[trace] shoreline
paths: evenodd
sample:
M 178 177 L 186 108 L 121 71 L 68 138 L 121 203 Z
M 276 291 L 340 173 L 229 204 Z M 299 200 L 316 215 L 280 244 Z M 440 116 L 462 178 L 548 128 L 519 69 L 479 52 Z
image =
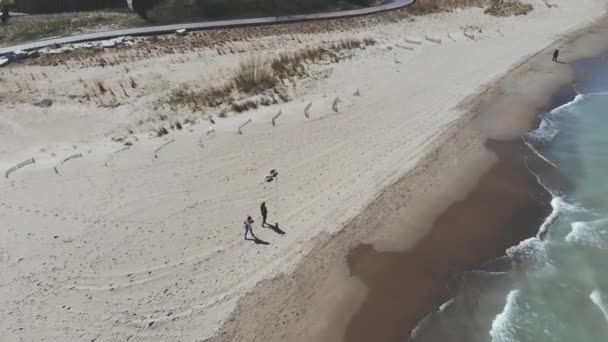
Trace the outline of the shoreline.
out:
M 463 199 L 458 197 L 476 187 L 477 177 L 482 177 L 497 164 L 497 157 L 480 147 L 486 139 L 508 140 L 517 139 L 534 127 L 539 111 L 547 107 L 553 95 L 572 80 L 571 69 L 563 69 L 556 74 L 550 59 L 553 49 L 558 46 L 569 62 L 595 55 L 608 48 L 607 44 L 599 44 L 602 32 L 608 31 L 608 19 L 604 16 L 588 26 L 577 30 L 556 41 L 515 66 L 501 78 L 479 93 L 464 100 L 458 107 L 465 112 L 451 129 L 446 129 L 426 158 L 398 181 L 384 190 L 377 198 L 338 233 L 318 237 L 316 245 L 291 275 L 283 274 L 273 279 L 261 282 L 246 296 L 258 298 L 244 298 L 228 322 L 247 320 L 242 315 L 250 310 L 256 312 L 255 306 L 276 296 L 281 288 L 294 288 L 309 294 L 306 303 L 295 303 L 294 298 L 277 301 L 290 309 L 280 311 L 296 311 L 304 306 L 304 312 L 315 312 L 315 317 L 302 318 L 297 315 L 290 318 L 299 321 L 283 330 L 282 337 L 289 336 L 294 340 L 335 341 L 362 341 L 370 339 L 361 325 L 349 335 L 349 326 L 370 294 L 368 287 L 354 274 L 340 264 L 341 255 L 348 255 L 360 245 L 354 241 L 361 240 L 369 253 L 409 251 L 420 242 L 399 242 L 399 233 L 389 224 L 376 232 L 363 225 L 382 225 L 383 220 L 392 221 L 410 214 L 413 218 L 406 222 L 416 221 L 419 227 L 413 227 L 420 240 L 433 233 L 426 227 L 455 203 Z M 521 238 L 529 237 L 549 213 L 549 203 L 537 203 L 542 207 L 529 222 Z M 241 334 L 225 325 L 216 335 L 205 341 L 228 341 Z M 451 177 L 451 181 L 439 180 L 440 176 L 449 168 L 466 164 L 467 171 Z M 449 154 L 461 148 L 472 152 L 466 162 L 453 160 Z M 395 197 L 405 201 L 420 196 L 425 204 L 433 203 L 434 208 L 408 203 L 394 204 Z M 434 298 L 429 308 L 444 303 L 446 298 Z M 305 276 L 318 269 L 315 280 L 304 281 Z M 505 249 L 522 240 L 513 239 L 500 247 Z M 513 115 L 510 119 L 499 118 L 505 111 Z M 430 312 L 415 319 L 414 327 Z M 318 285 L 300 288 L 304 282 Z M 394 213 L 388 214 L 381 207 L 387 207 Z M 432 172 L 434 180 L 429 181 L 428 170 Z M 418 177 L 426 186 L 417 186 Z M 393 306 L 406 305 L 393 302 L 389 298 Z M 490 260 L 480 259 L 478 265 Z M 522 89 L 533 90 L 523 94 Z M 391 282 L 390 275 L 384 284 Z M 370 316 L 378 321 L 383 318 Z M 504 255 L 504 249 L 497 256 Z M 443 186 L 445 191 L 437 191 Z M 248 329 L 255 325 L 247 324 Z M 281 325 L 288 326 L 284 320 Z M 528 176 L 534 178 L 528 171 Z

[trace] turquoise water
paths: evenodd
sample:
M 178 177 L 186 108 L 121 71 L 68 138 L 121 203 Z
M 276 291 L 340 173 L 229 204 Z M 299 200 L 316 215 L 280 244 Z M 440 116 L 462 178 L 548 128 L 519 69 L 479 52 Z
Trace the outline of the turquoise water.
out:
M 576 341 L 603 342 L 608 340 L 608 64 L 603 57 L 581 62 L 576 66 L 578 95 L 571 101 L 543 115 L 538 129 L 525 136 L 524 141 L 547 162 L 546 171 L 537 173 L 539 181 L 553 196 L 552 202 L 553 212 L 539 229 L 539 236 L 524 241 L 506 253 L 513 260 L 525 258 L 528 266 L 517 279 L 508 293 L 503 310 L 493 318 L 489 334 L 492 342 L 535 341 L 569 342 Z M 567 187 L 558 186 L 551 174 L 559 173 Z

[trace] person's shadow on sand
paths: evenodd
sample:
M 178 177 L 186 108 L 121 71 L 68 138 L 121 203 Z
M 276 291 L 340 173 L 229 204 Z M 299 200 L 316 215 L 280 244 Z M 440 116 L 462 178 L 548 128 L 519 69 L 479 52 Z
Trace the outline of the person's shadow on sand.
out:
M 258 238 L 255 236 L 252 237 L 254 238 L 245 238 L 245 240 L 252 241 L 256 244 L 261 245 L 270 245 L 270 243 L 262 240 Z
M 278 222 L 274 224 L 276 225 L 268 224 L 266 224 L 266 227 L 271 229 L 276 233 L 281 235 L 285 235 L 286 233 L 279 228 L 279 226 Z

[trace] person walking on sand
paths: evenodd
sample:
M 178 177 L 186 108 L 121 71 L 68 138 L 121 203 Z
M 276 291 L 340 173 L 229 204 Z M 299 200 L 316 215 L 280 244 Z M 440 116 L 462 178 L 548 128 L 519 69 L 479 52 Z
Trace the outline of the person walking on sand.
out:
M 558 61 L 559 53 L 559 49 L 556 49 L 553 54 L 552 62 L 553 60 L 553 62 L 557 62 Z
M 249 240 L 247 238 L 247 233 L 249 232 L 253 240 L 254 239 L 256 238 L 252 230 L 252 225 L 254 222 L 254 220 L 250 217 L 252 216 L 248 216 L 244 223 L 245 234 L 244 236 L 245 240 Z
M 268 225 L 266 221 L 267 221 L 267 215 L 268 213 L 267 208 L 265 202 L 262 202 L 260 208 L 263 221 L 262 222 L 262 227 L 264 227 L 267 225 Z

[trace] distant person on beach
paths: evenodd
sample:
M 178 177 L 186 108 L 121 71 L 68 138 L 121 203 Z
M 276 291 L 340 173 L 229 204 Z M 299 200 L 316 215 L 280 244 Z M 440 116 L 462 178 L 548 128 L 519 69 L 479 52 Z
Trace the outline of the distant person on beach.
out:
M 1 14 L 1 22 L 5 24 L 8 20 L 10 15 L 9 8 L 13 6 L 14 2 L 14 0 L 0 0 L 0 9 L 2 13 Z
M 262 227 L 265 227 L 267 224 L 267 214 L 268 214 L 265 202 L 262 202 L 260 208 L 263 221 L 262 222 Z
M 4 7 L 2 8 L 1 21 L 2 23 L 6 23 L 8 21 L 9 15 L 8 7 Z
M 559 49 L 556 49 L 553 54 L 553 58 L 552 60 L 553 62 L 557 62 L 558 61 L 559 53 Z
M 250 217 L 252 216 L 248 216 L 244 223 L 245 234 L 244 236 L 245 240 L 249 240 L 247 238 L 247 233 L 249 232 L 252 238 L 252 239 L 256 239 L 255 235 L 253 233 L 252 229 L 252 225 L 254 222 L 254 220 Z

